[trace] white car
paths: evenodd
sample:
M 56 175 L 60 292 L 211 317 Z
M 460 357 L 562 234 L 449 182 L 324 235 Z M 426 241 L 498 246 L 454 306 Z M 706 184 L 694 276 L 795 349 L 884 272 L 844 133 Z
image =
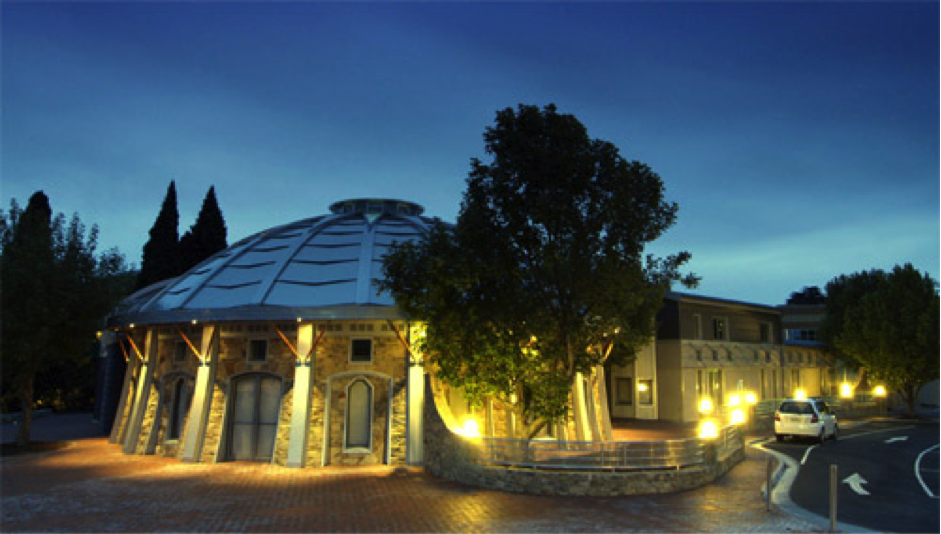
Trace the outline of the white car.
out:
M 782 402 L 775 413 L 774 430 L 777 441 L 781 441 L 787 436 L 799 436 L 815 438 L 822 444 L 828 438 L 837 439 L 839 432 L 836 416 L 822 399 L 812 399 L 789 399 Z

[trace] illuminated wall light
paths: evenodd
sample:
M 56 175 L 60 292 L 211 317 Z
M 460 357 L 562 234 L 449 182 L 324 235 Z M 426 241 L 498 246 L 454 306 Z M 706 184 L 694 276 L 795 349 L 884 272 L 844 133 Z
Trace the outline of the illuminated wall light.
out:
M 132 329 L 135 328 L 135 324 L 133 323 L 132 323 L 128 326 Z
M 753 405 L 757 403 L 757 398 L 756 394 L 752 392 L 748 392 L 745 397 L 746 403 L 750 405 Z
M 193 319 L 191 322 L 192 325 L 196 325 L 198 324 L 198 320 L 197 319 Z
M 708 397 L 704 397 L 700 399 L 699 405 L 699 409 L 700 413 L 707 414 L 712 412 L 714 408 L 713 403 L 711 398 Z
M 731 423 L 736 425 L 744 423 L 746 419 L 744 411 L 740 408 L 736 408 L 731 411 L 730 418 Z
M 841 386 L 841 397 L 845 398 L 849 398 L 853 397 L 853 388 L 849 383 L 845 382 Z
M 741 398 L 739 394 L 731 394 L 729 397 L 728 402 L 729 406 L 736 407 L 740 405 L 741 403 Z
M 701 420 L 698 431 L 698 437 L 702 439 L 714 439 L 718 437 L 718 425 L 715 420 L 709 419 Z
M 638 383 L 637 388 L 639 392 L 646 392 L 648 388 L 647 384 L 645 382 L 642 382 Z
M 873 394 L 878 397 L 885 397 L 886 395 L 886 388 L 882 385 L 878 385 L 873 389 Z
M 473 438 L 480 437 L 479 428 L 478 424 L 476 420 L 472 418 L 467 418 L 464 422 L 462 426 L 457 433 L 460 435 Z
M 801 389 L 797 389 L 794 394 L 794 398 L 798 400 L 802 400 L 806 399 L 806 394 L 805 390 Z

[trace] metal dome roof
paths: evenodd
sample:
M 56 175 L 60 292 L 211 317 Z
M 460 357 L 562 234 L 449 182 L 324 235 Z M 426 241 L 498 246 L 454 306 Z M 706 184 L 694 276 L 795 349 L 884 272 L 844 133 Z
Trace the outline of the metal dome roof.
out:
M 111 325 L 170 323 L 197 321 L 327 319 L 384 319 L 401 317 L 388 293 L 377 294 L 376 282 L 380 279 L 382 259 L 392 243 L 418 239 L 429 230 L 434 220 L 421 216 L 424 208 L 411 202 L 386 199 L 351 199 L 330 205 L 331 214 L 302 220 L 263 231 L 240 241 L 211 257 L 176 279 L 155 284 L 128 297 L 110 319 Z

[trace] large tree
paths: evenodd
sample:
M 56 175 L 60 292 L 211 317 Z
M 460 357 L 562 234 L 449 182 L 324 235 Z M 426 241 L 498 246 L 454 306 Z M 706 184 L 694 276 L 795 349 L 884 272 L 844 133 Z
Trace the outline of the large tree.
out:
M 449 385 L 462 388 L 471 404 L 478 404 L 486 397 L 496 398 L 518 414 L 520 437 L 532 437 L 547 423 L 562 420 L 568 412 L 569 392 L 578 373 L 589 373 L 611 356 L 624 360 L 652 338 L 655 315 L 670 284 L 678 279 L 694 286 L 695 276 L 682 277 L 678 269 L 690 258 L 686 251 L 660 259 L 644 253 L 645 245 L 657 238 L 676 221 L 677 204 L 665 201 L 661 178 L 643 163 L 625 160 L 612 143 L 590 138 L 584 126 L 572 115 L 560 114 L 552 104 L 544 108 L 522 105 L 497 112 L 495 126 L 485 129 L 485 151 L 492 159 L 488 164 L 473 158 L 461 208 L 455 226 L 438 223 L 423 241 L 395 246 L 384 262 L 385 281 L 381 284 L 408 315 L 426 323 L 427 333 L 421 344 L 432 372 Z
M 842 280 L 843 294 L 842 323 L 837 332 L 833 332 L 833 342 L 837 348 L 867 370 L 870 375 L 900 395 L 907 407 L 908 415 L 914 416 L 919 391 L 923 385 L 939 377 L 939 299 L 937 282 L 927 274 L 922 274 L 910 264 L 893 268 L 892 272 L 873 271 L 851 275 Z M 862 291 L 847 293 L 850 289 Z
M 214 187 L 210 187 L 205 197 L 195 223 L 180 239 L 181 271 L 185 272 L 202 261 L 227 247 L 227 231 L 224 219 L 215 194 Z
M 68 221 L 62 213 L 53 218 L 48 196 L 39 191 L 30 198 L 26 209 L 21 211 L 14 200 L 9 214 L 0 213 L 0 259 L 2 265 L 2 332 L 0 339 L 0 354 L 2 358 L 5 405 L 12 392 L 23 412 L 16 441 L 23 446 L 29 441 L 34 400 L 50 391 L 51 399 L 76 386 L 75 378 L 59 374 L 83 366 L 90 370 L 90 354 L 101 319 L 127 288 L 113 279 L 126 271 L 122 255 L 113 250 L 96 257 L 98 229 L 94 227 L 88 232 L 76 214 Z
M 141 271 L 138 276 L 137 287 L 139 289 L 168 278 L 175 277 L 182 273 L 179 246 L 179 235 L 178 231 L 179 219 L 175 182 L 171 180 L 156 220 L 149 232 L 149 238 L 143 248 Z

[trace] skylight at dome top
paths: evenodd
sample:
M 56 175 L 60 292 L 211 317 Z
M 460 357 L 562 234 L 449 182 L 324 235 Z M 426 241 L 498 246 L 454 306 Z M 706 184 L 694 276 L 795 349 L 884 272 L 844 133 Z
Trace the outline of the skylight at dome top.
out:
M 330 205 L 331 214 L 310 218 L 265 230 L 231 245 L 179 277 L 142 289 L 124 301 L 110 321 L 113 327 L 133 323 L 175 323 L 197 321 L 400 318 L 388 293 L 378 294 L 376 284 L 382 275 L 382 260 L 392 243 L 417 240 L 430 229 L 433 220 L 422 216 L 423 208 L 415 203 L 386 199 L 351 199 Z

